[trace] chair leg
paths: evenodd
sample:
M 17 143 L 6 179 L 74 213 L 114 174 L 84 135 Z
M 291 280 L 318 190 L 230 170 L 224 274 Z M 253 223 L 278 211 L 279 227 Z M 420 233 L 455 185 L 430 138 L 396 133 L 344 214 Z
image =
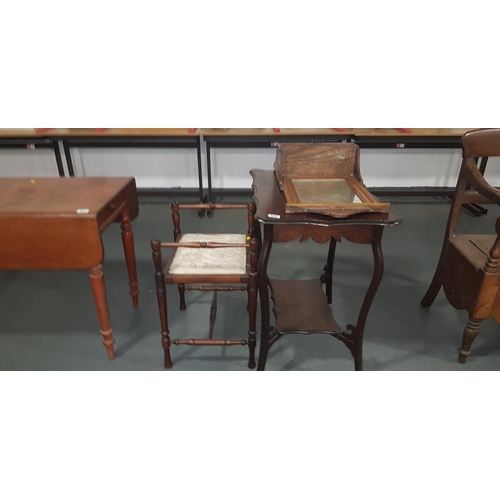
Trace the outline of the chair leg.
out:
M 421 302 L 421 306 L 425 308 L 431 307 L 441 288 L 443 284 L 443 272 L 447 251 L 448 244 L 446 243 L 442 250 L 440 258 L 434 275 L 431 283 L 424 297 Z
M 178 287 L 179 292 L 180 296 L 180 310 L 183 311 L 187 309 L 185 299 L 185 285 L 183 284 L 179 284 Z
M 172 368 L 173 365 L 170 352 L 171 341 L 168 326 L 167 299 L 165 282 L 162 274 L 157 276 L 157 295 L 160 318 L 161 328 L 162 346 L 164 350 L 164 367 L 167 369 Z
M 172 368 L 173 365 L 170 352 L 171 341 L 170 338 L 170 333 L 168 327 L 167 305 L 166 288 L 163 280 L 163 276 L 158 276 L 157 281 L 157 295 L 161 326 L 162 346 L 164 350 L 164 367 L 167 369 Z
M 439 270 L 437 270 L 432 282 L 429 288 L 421 302 L 421 307 L 427 308 L 431 307 L 441 288 L 442 282 L 441 278 L 437 274 Z
M 477 336 L 479 328 L 482 322 L 482 319 L 477 319 L 469 315 L 469 319 L 467 325 L 464 330 L 463 335 L 462 345 L 459 349 L 459 363 L 464 364 L 470 354 L 471 347 L 474 341 Z

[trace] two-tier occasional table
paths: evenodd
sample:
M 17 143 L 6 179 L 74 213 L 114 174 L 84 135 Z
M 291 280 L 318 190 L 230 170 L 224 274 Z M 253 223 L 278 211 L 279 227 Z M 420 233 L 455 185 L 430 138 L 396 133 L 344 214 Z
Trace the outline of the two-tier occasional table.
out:
M 138 214 L 138 201 L 135 178 L 0 178 L 0 269 L 9 270 L 89 270 L 91 284 L 100 323 L 103 340 L 109 359 L 114 359 L 114 341 L 111 328 L 102 266 L 104 252 L 101 234 L 115 221 L 121 221 L 122 237 L 132 298 L 134 307 L 138 307 L 138 290 L 135 251 L 131 222 Z
M 273 171 L 259 170 L 252 170 L 254 197 L 256 205 L 256 231 L 260 244 L 260 253 L 258 265 L 258 281 L 262 322 L 258 370 L 264 370 L 269 349 L 281 337 L 288 334 L 328 334 L 342 341 L 349 349 L 353 356 L 356 370 L 362 370 L 363 366 L 362 349 L 365 324 L 372 303 L 382 278 L 384 268 L 381 242 L 384 227 L 400 224 L 400 219 L 391 213 L 370 213 L 353 215 L 347 218 L 337 219 L 329 216 L 309 213 L 299 213 L 289 214 L 285 213 L 285 201 Z M 374 258 L 374 273 L 362 305 L 356 324 L 347 326 L 345 332 L 338 324 L 329 305 L 332 301 L 332 273 L 336 244 L 342 238 L 361 244 L 371 244 Z M 318 243 L 331 242 L 325 272 L 321 278 L 316 280 L 283 280 L 269 279 L 267 275 L 267 266 L 273 242 L 289 242 L 300 237 L 302 241 L 311 238 Z M 275 327 L 270 326 L 269 289 L 274 303 Z M 326 295 L 323 291 L 323 283 L 326 287 Z M 259 225 L 263 224 L 263 234 Z

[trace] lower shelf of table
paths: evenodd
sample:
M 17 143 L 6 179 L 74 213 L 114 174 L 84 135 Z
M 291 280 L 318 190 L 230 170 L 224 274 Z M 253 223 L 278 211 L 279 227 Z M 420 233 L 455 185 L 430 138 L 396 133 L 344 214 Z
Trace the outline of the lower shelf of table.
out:
M 272 293 L 272 297 L 276 322 L 275 331 L 281 334 L 294 333 L 312 334 L 317 333 L 339 334 L 343 331 L 334 318 L 332 310 L 323 291 L 321 281 L 317 279 L 313 280 L 279 280 L 271 279 L 269 283 Z

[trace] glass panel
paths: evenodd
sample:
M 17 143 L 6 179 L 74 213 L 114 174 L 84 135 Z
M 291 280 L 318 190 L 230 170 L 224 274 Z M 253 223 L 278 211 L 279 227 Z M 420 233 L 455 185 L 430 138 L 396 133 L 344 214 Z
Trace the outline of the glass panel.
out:
M 301 204 L 330 204 L 363 203 L 355 193 L 345 179 L 291 179 Z

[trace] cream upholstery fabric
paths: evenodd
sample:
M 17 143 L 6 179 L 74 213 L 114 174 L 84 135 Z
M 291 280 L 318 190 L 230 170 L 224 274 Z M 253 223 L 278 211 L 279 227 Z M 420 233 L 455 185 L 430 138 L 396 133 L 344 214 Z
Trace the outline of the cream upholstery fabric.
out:
M 170 274 L 184 274 L 188 275 L 201 274 L 209 275 L 226 274 L 246 274 L 246 247 L 232 248 L 177 248 L 176 253 L 169 271 Z M 242 234 L 201 234 L 196 233 L 190 234 L 182 235 L 180 243 L 199 242 L 209 242 L 232 243 L 242 244 L 246 243 L 246 235 Z

